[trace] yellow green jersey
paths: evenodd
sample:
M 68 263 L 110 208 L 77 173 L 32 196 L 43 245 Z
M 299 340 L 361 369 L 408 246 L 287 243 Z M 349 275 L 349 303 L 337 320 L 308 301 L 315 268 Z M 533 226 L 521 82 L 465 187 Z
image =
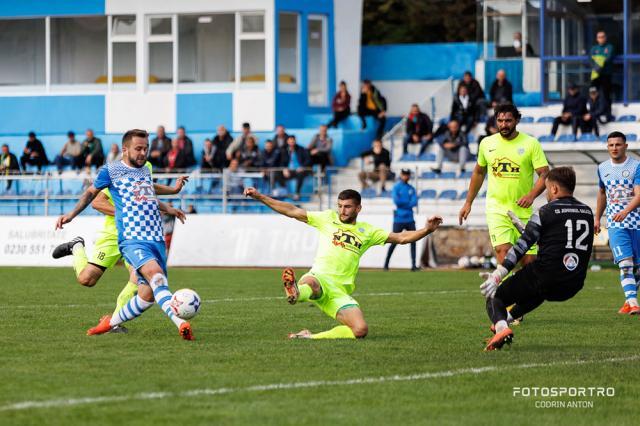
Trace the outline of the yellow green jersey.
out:
M 352 293 L 355 287 L 355 280 L 358 270 L 360 257 L 372 246 L 385 244 L 389 235 L 389 232 L 364 222 L 357 222 L 353 224 L 342 223 L 337 212 L 333 210 L 319 212 L 307 212 L 308 224 L 316 228 L 320 233 L 319 243 L 311 273 L 319 274 L 330 280 L 335 284 L 343 286 L 348 295 Z
M 520 217 L 527 218 L 532 214 L 532 207 L 526 208 L 519 207 L 516 203 L 522 197 L 529 193 L 534 185 L 534 173 L 537 168 L 549 166 L 539 141 L 533 137 L 520 131 L 518 136 L 511 140 L 505 139 L 498 133 L 484 138 L 479 146 L 477 162 L 481 167 L 486 167 L 488 176 L 488 186 L 486 204 L 486 213 L 506 215 L 507 211 L 511 210 Z
M 105 219 L 103 228 L 101 233 L 108 234 L 113 234 L 117 241 L 118 234 L 114 216 L 109 215 L 105 215 Z M 104 188 L 101 192 L 106 195 L 110 204 L 114 207 L 114 202 L 112 198 L 111 194 L 108 188 Z M 152 172 L 152 166 L 150 162 L 148 162 L 144 165 L 150 170 L 148 171 Z

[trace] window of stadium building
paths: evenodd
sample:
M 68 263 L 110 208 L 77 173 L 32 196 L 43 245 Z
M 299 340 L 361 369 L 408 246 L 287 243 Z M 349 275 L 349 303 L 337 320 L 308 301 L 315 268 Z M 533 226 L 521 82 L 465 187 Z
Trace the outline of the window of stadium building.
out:
M 173 23 L 174 19 L 170 16 L 162 17 L 148 17 L 147 21 L 148 65 L 148 83 L 151 85 L 172 84 L 174 72 L 174 36 Z
M 322 16 L 309 16 L 308 21 L 307 44 L 308 51 L 307 60 L 308 94 L 308 104 L 315 106 L 324 106 L 328 104 L 327 83 L 327 72 L 326 31 L 326 17 Z
M 235 14 L 202 14 L 200 15 L 182 15 L 178 17 L 178 74 L 180 83 L 230 83 L 235 81 Z
M 51 84 L 57 85 L 78 84 L 105 84 L 107 80 L 107 17 L 52 18 L 50 26 L 51 74 Z
M 278 72 L 279 90 L 285 92 L 295 92 L 300 90 L 299 81 L 300 68 L 299 57 L 299 15 L 294 13 L 280 13 L 279 17 L 278 40 Z
M 22 85 L 45 85 L 46 40 L 44 19 L 21 19 L 19 20 L 0 20 L 0 69 L 0 85 L 5 86 Z
M 125 15 L 123 16 L 113 16 L 111 19 L 111 34 L 110 38 L 112 53 L 112 63 L 111 82 L 115 85 L 130 86 L 136 82 L 136 17 L 133 15 Z
M 264 83 L 266 79 L 265 35 L 264 32 L 264 15 L 256 13 L 243 14 L 240 14 L 241 24 L 241 30 L 239 34 L 240 48 L 240 81 L 244 83 Z

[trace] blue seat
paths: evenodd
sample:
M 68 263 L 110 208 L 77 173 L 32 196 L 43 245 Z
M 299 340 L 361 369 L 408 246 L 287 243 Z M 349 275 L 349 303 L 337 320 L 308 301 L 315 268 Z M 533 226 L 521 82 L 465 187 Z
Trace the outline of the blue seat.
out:
M 541 136 L 538 138 L 540 142 L 553 142 L 555 138 L 553 135 L 549 134 L 550 135 L 545 135 Z
M 472 172 L 470 171 L 464 171 L 460 176 L 460 178 L 464 179 L 468 179 L 471 178 L 472 174 Z
M 431 171 L 426 171 L 428 172 L 423 172 L 420 177 L 423 179 L 434 179 L 438 177 L 439 176 L 435 173 Z
M 537 123 L 553 123 L 555 117 L 551 116 L 545 116 L 538 118 Z
M 361 193 L 362 198 L 370 199 L 371 198 L 375 198 L 376 196 L 376 192 L 374 188 L 369 187 L 362 190 Z
M 437 194 L 436 190 L 432 189 L 425 189 L 427 190 L 422 190 L 420 194 L 420 198 L 427 199 L 435 199 Z
M 441 192 L 438 198 L 439 199 L 451 200 L 455 200 L 458 198 L 456 190 L 446 190 Z
M 449 118 L 443 118 L 439 120 L 439 124 L 440 126 L 448 124 L 449 120 Z
M 576 140 L 575 135 L 571 134 L 564 134 L 560 136 L 559 136 L 557 140 L 559 142 L 575 142 Z
M 405 153 L 407 154 L 403 154 L 399 161 L 417 161 L 417 157 L 415 154 L 409 153 Z
M 464 191 L 462 191 L 459 196 L 458 199 L 463 200 L 465 200 L 468 194 L 468 191 L 466 190 Z
M 467 137 L 467 141 L 470 145 L 471 144 L 475 142 L 475 136 L 471 134 L 470 133 Z
M 608 134 L 604 134 L 600 136 L 599 140 L 603 142 L 606 142 L 608 138 Z
M 534 123 L 534 117 L 529 116 L 525 116 L 521 118 L 520 123 Z
M 637 121 L 637 119 L 636 115 L 630 114 L 626 114 L 628 115 L 623 115 L 617 118 L 616 122 L 633 122 Z
M 626 135 L 626 138 L 627 142 L 636 142 L 638 138 L 637 134 L 633 133 L 630 133 Z
M 456 173 L 454 172 L 442 172 L 439 177 L 441 179 L 455 179 L 456 177 Z
M 579 138 L 578 139 L 579 142 L 596 142 L 598 141 L 598 137 L 591 133 L 586 133 L 588 134 L 581 134 Z
M 423 153 L 419 158 L 420 161 L 435 161 L 436 157 L 434 153 Z
M 392 198 L 392 192 L 390 191 L 382 191 L 378 196 L 378 197 L 383 198 Z
M 486 198 L 486 191 L 483 192 L 478 195 L 478 198 Z

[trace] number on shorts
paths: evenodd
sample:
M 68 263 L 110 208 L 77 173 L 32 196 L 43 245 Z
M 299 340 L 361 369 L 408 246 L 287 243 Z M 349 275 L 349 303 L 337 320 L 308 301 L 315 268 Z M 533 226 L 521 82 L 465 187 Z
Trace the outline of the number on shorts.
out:
M 103 252 L 99 252 L 97 256 L 98 259 L 100 260 L 104 260 L 105 256 L 105 253 Z
M 143 257 L 142 251 L 141 249 L 137 249 L 133 252 L 138 255 L 139 259 L 139 260 L 143 260 L 144 256 Z
M 577 233 L 579 233 L 583 230 L 582 234 L 576 239 L 575 244 L 575 249 L 585 251 L 588 249 L 588 245 L 582 243 L 587 237 L 589 233 L 589 228 L 587 220 L 577 220 L 575 228 Z M 574 249 L 573 236 L 573 222 L 569 219 L 565 222 L 565 226 L 567 229 L 567 243 L 565 248 L 570 249 Z

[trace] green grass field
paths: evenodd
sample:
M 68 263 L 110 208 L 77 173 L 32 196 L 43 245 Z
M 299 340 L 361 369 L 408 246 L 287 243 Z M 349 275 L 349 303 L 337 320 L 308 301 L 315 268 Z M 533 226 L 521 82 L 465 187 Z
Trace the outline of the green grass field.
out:
M 127 274 L 121 267 L 109 272 L 93 290 L 76 285 L 71 269 L 0 268 L 0 344 L 2 349 L 0 375 L 0 425 L 35 424 L 94 425 L 205 424 L 559 424 L 637 424 L 640 389 L 640 318 L 617 316 L 623 298 L 615 271 L 591 272 L 584 290 L 568 303 L 546 303 L 515 330 L 515 341 L 510 349 L 491 353 L 481 352 L 489 331 L 476 272 L 360 272 L 355 296 L 363 307 L 371 334 L 362 341 L 287 341 L 285 333 L 307 327 L 316 332 L 332 327 L 334 322 L 309 304 L 290 306 L 283 299 L 277 270 L 231 270 L 175 269 L 169 272 L 171 288 L 193 287 L 205 301 L 193 324 L 197 341 L 181 341 L 173 324 L 156 307 L 129 325 L 130 333 L 87 337 L 84 331 L 110 310 Z M 512 396 L 513 387 L 615 387 L 615 397 L 527 398 Z M 535 408 L 536 401 L 592 401 L 593 408 Z

